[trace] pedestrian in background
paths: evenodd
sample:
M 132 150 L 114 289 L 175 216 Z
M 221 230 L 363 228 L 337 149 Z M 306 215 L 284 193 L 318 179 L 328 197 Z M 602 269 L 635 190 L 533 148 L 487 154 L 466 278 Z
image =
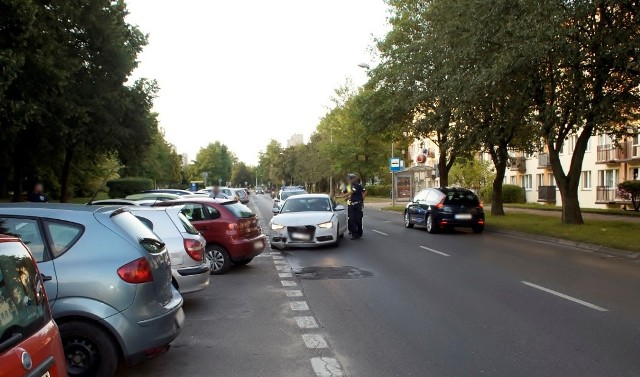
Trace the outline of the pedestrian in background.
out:
M 217 185 L 213 187 L 211 192 L 210 197 L 214 199 L 225 199 L 226 197 L 225 195 L 220 192 L 220 188 Z
M 362 222 L 363 218 L 363 205 L 366 194 L 366 189 L 364 188 L 355 174 L 348 174 L 348 184 L 343 191 L 343 195 L 338 196 L 341 198 L 347 198 L 348 210 L 348 223 L 349 231 L 351 235 L 351 239 L 360 239 L 363 235 L 363 226 Z
M 45 203 L 49 202 L 43 191 L 43 187 L 42 183 L 39 183 L 39 182 L 34 184 L 32 191 L 28 193 L 27 197 L 27 201 L 32 202 L 41 203 Z

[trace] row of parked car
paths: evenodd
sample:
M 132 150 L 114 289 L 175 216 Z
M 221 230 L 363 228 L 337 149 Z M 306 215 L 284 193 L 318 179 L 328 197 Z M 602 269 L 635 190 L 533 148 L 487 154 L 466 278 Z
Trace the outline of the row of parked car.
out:
M 166 200 L 156 200 L 150 205 L 130 205 L 126 202 L 108 206 L 93 202 L 88 205 L 20 203 L 0 205 L 0 331 L 0 375 L 35 376 L 114 376 L 120 360 L 131 366 L 165 352 L 184 326 L 185 318 L 182 308 L 183 295 L 206 288 L 209 283 L 209 275 L 225 273 L 233 264 L 245 265 L 262 252 L 266 245 L 257 217 L 248 207 L 234 199 L 214 199 L 190 193 Z

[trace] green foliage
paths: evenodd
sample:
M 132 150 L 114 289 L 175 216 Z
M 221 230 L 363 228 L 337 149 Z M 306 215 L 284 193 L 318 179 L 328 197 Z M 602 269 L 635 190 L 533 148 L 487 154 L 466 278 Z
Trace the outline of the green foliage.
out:
M 152 143 L 143 155 L 131 160 L 123 169 L 121 173 L 122 176 L 145 177 L 153 179 L 157 186 L 167 186 L 179 183 L 181 182 L 181 158 L 164 138 L 160 132 L 156 132 L 152 137 Z
M 450 176 L 450 184 L 475 190 L 479 190 L 493 180 L 495 175 L 492 171 L 492 164 L 488 161 L 480 160 L 476 158 L 470 159 L 458 159 L 449 172 Z
M 255 175 L 251 168 L 242 162 L 238 162 L 232 166 L 231 181 L 233 185 L 242 187 L 251 185 L 255 183 Z
M 193 169 L 191 171 L 190 180 L 202 180 L 202 173 L 208 173 L 208 182 L 218 182 L 219 179 L 224 185 L 231 180 L 232 168 L 237 161 L 237 159 L 226 145 L 218 141 L 208 144 L 208 146 L 200 149 L 197 154 Z
M 633 207 L 635 211 L 640 211 L 640 180 L 628 180 L 618 184 L 618 188 L 622 193 L 623 196 L 632 202 Z
M 370 186 L 366 186 L 367 194 L 368 196 L 385 197 L 390 198 L 391 194 L 391 185 L 368 185 Z
M 504 184 L 502 185 L 503 199 L 503 203 L 526 203 L 526 196 L 524 188 L 517 185 Z M 488 204 L 492 202 L 492 194 L 493 190 L 492 186 L 487 186 L 480 189 L 479 194 L 480 197 L 483 202 Z
M 129 195 L 136 194 L 146 190 L 154 189 L 153 180 L 148 178 L 124 178 L 122 179 L 111 180 L 107 182 L 107 186 L 109 190 L 109 198 L 123 198 Z

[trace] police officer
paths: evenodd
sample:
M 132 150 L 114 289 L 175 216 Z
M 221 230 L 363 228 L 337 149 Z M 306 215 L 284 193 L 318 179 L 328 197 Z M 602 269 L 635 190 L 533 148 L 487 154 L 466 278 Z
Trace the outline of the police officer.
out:
M 348 184 L 340 197 L 343 198 L 347 198 L 348 210 L 348 224 L 351 235 L 351 239 L 358 239 L 362 237 L 363 233 L 363 228 L 362 224 L 363 216 L 363 206 L 366 195 L 366 189 L 361 184 L 358 178 L 355 174 L 349 174 L 348 176 L 349 184 Z

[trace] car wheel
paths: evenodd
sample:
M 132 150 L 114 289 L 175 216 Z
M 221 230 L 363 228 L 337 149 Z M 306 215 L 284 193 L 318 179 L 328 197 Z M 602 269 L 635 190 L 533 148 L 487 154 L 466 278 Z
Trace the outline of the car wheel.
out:
M 414 226 L 415 225 L 411 222 L 409 213 L 407 212 L 409 211 L 405 211 L 404 216 L 404 226 L 407 228 L 413 228 Z
M 206 257 L 210 264 L 210 270 L 212 275 L 220 275 L 226 273 L 229 269 L 231 265 L 231 261 L 227 250 L 222 247 L 217 245 L 212 246 L 207 248 Z
M 61 335 L 67 366 L 68 375 L 72 377 L 111 377 L 115 374 L 118 364 L 118 351 L 114 342 L 107 332 L 100 327 L 84 322 L 74 321 L 72 322 L 62 323 L 59 327 Z
M 240 266 L 242 265 L 246 265 L 252 261 L 253 259 L 254 258 L 249 258 L 247 259 L 243 259 L 234 261 L 233 264 L 236 265 Z
M 472 228 L 472 229 L 475 234 L 479 234 L 483 232 L 484 230 L 484 225 L 477 225 Z
M 433 214 L 429 214 L 426 219 L 426 229 L 430 234 L 434 234 L 438 232 L 438 230 L 435 218 L 434 218 Z

